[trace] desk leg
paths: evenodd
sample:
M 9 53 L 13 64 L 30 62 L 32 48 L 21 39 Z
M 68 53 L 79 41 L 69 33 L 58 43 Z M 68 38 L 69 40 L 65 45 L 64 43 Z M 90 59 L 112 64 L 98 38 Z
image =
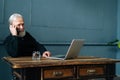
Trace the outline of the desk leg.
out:
M 22 69 L 21 72 L 22 77 L 21 80 L 26 80 L 25 73 L 26 75 L 26 73 L 25 69 Z
M 25 72 L 24 69 L 19 70 L 21 69 L 12 69 L 12 73 L 13 79 L 11 80 L 25 80 L 25 75 L 24 77 Z
M 41 80 L 45 80 L 43 78 L 43 69 L 41 67 Z

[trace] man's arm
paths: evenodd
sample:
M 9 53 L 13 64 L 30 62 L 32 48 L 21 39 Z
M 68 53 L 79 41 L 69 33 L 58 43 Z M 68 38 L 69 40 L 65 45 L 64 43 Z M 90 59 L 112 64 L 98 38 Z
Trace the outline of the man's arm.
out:
M 44 54 L 42 53 L 48 50 L 44 47 L 45 46 L 37 41 L 36 40 L 32 35 L 27 32 L 28 33 L 26 33 L 30 40 L 31 39 L 32 40 L 35 47 L 35 50 L 40 51 L 41 55 Z
M 41 44 L 37 42 L 38 47 L 40 52 L 42 56 L 43 57 L 47 57 L 51 56 L 51 55 L 50 51 L 46 51 L 48 50 Z
M 36 41 L 36 43 L 38 51 L 40 51 L 41 55 L 46 51 L 48 50 L 43 46 L 43 45 Z
M 4 45 L 6 49 L 8 54 L 12 57 L 17 57 L 18 55 L 18 43 L 17 36 L 13 36 L 11 35 L 7 37 L 4 42 Z

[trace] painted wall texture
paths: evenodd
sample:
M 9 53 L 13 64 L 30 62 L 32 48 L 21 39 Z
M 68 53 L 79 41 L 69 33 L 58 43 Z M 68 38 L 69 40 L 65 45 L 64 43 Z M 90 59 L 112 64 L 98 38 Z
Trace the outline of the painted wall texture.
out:
M 120 0 L 118 0 L 118 4 L 117 13 L 117 37 L 120 41 Z M 120 59 L 120 49 L 118 49 L 117 52 L 116 58 L 119 59 Z M 119 74 L 120 76 L 120 69 L 119 71 L 120 64 L 117 64 L 117 67 L 116 67 L 118 71 L 117 70 L 117 74 Z
M 0 43 L 1 41 L 0 50 L 0 58 L 4 57 L 2 56 L 7 56 L 7 54 L 2 44 L 2 43 L 5 38 L 9 33 L 8 26 L 8 19 L 10 15 L 14 13 L 18 13 L 22 14 L 25 20 L 25 27 L 27 31 L 31 33 L 36 39 L 37 41 L 42 43 L 45 44 L 46 48 L 51 51 L 53 55 L 60 54 L 65 54 L 66 51 L 72 39 L 76 39 L 74 38 L 81 39 L 85 39 L 85 44 L 80 52 L 80 56 L 94 56 L 101 57 L 116 58 L 117 48 L 116 46 L 106 46 L 105 44 L 110 41 L 115 40 L 117 37 L 117 16 L 118 8 L 117 10 L 118 5 L 117 0 L 0 0 Z M 11 76 L 9 67 L 4 63 L 3 63 L 1 59 L 0 68 L 1 70 L 0 75 L 0 79 L 3 80 L 10 80 Z M 119 70 L 116 71 L 120 72 Z M 4 73 L 4 74 L 1 73 L 5 72 Z M 8 76 L 10 77 L 5 77 Z

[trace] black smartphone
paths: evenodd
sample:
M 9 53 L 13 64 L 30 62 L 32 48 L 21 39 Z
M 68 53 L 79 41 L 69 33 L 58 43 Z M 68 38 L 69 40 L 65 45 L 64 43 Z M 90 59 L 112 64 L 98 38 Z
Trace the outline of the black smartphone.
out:
M 16 28 L 17 34 L 18 36 L 20 32 L 18 28 Z

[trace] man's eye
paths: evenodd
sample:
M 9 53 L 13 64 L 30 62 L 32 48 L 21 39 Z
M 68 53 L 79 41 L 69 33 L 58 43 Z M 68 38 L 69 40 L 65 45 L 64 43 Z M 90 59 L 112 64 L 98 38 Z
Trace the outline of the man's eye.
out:
M 24 24 L 20 24 L 23 26 L 24 26 Z
M 24 24 L 18 24 L 18 26 L 24 26 Z
M 20 26 L 20 24 L 17 25 Z

